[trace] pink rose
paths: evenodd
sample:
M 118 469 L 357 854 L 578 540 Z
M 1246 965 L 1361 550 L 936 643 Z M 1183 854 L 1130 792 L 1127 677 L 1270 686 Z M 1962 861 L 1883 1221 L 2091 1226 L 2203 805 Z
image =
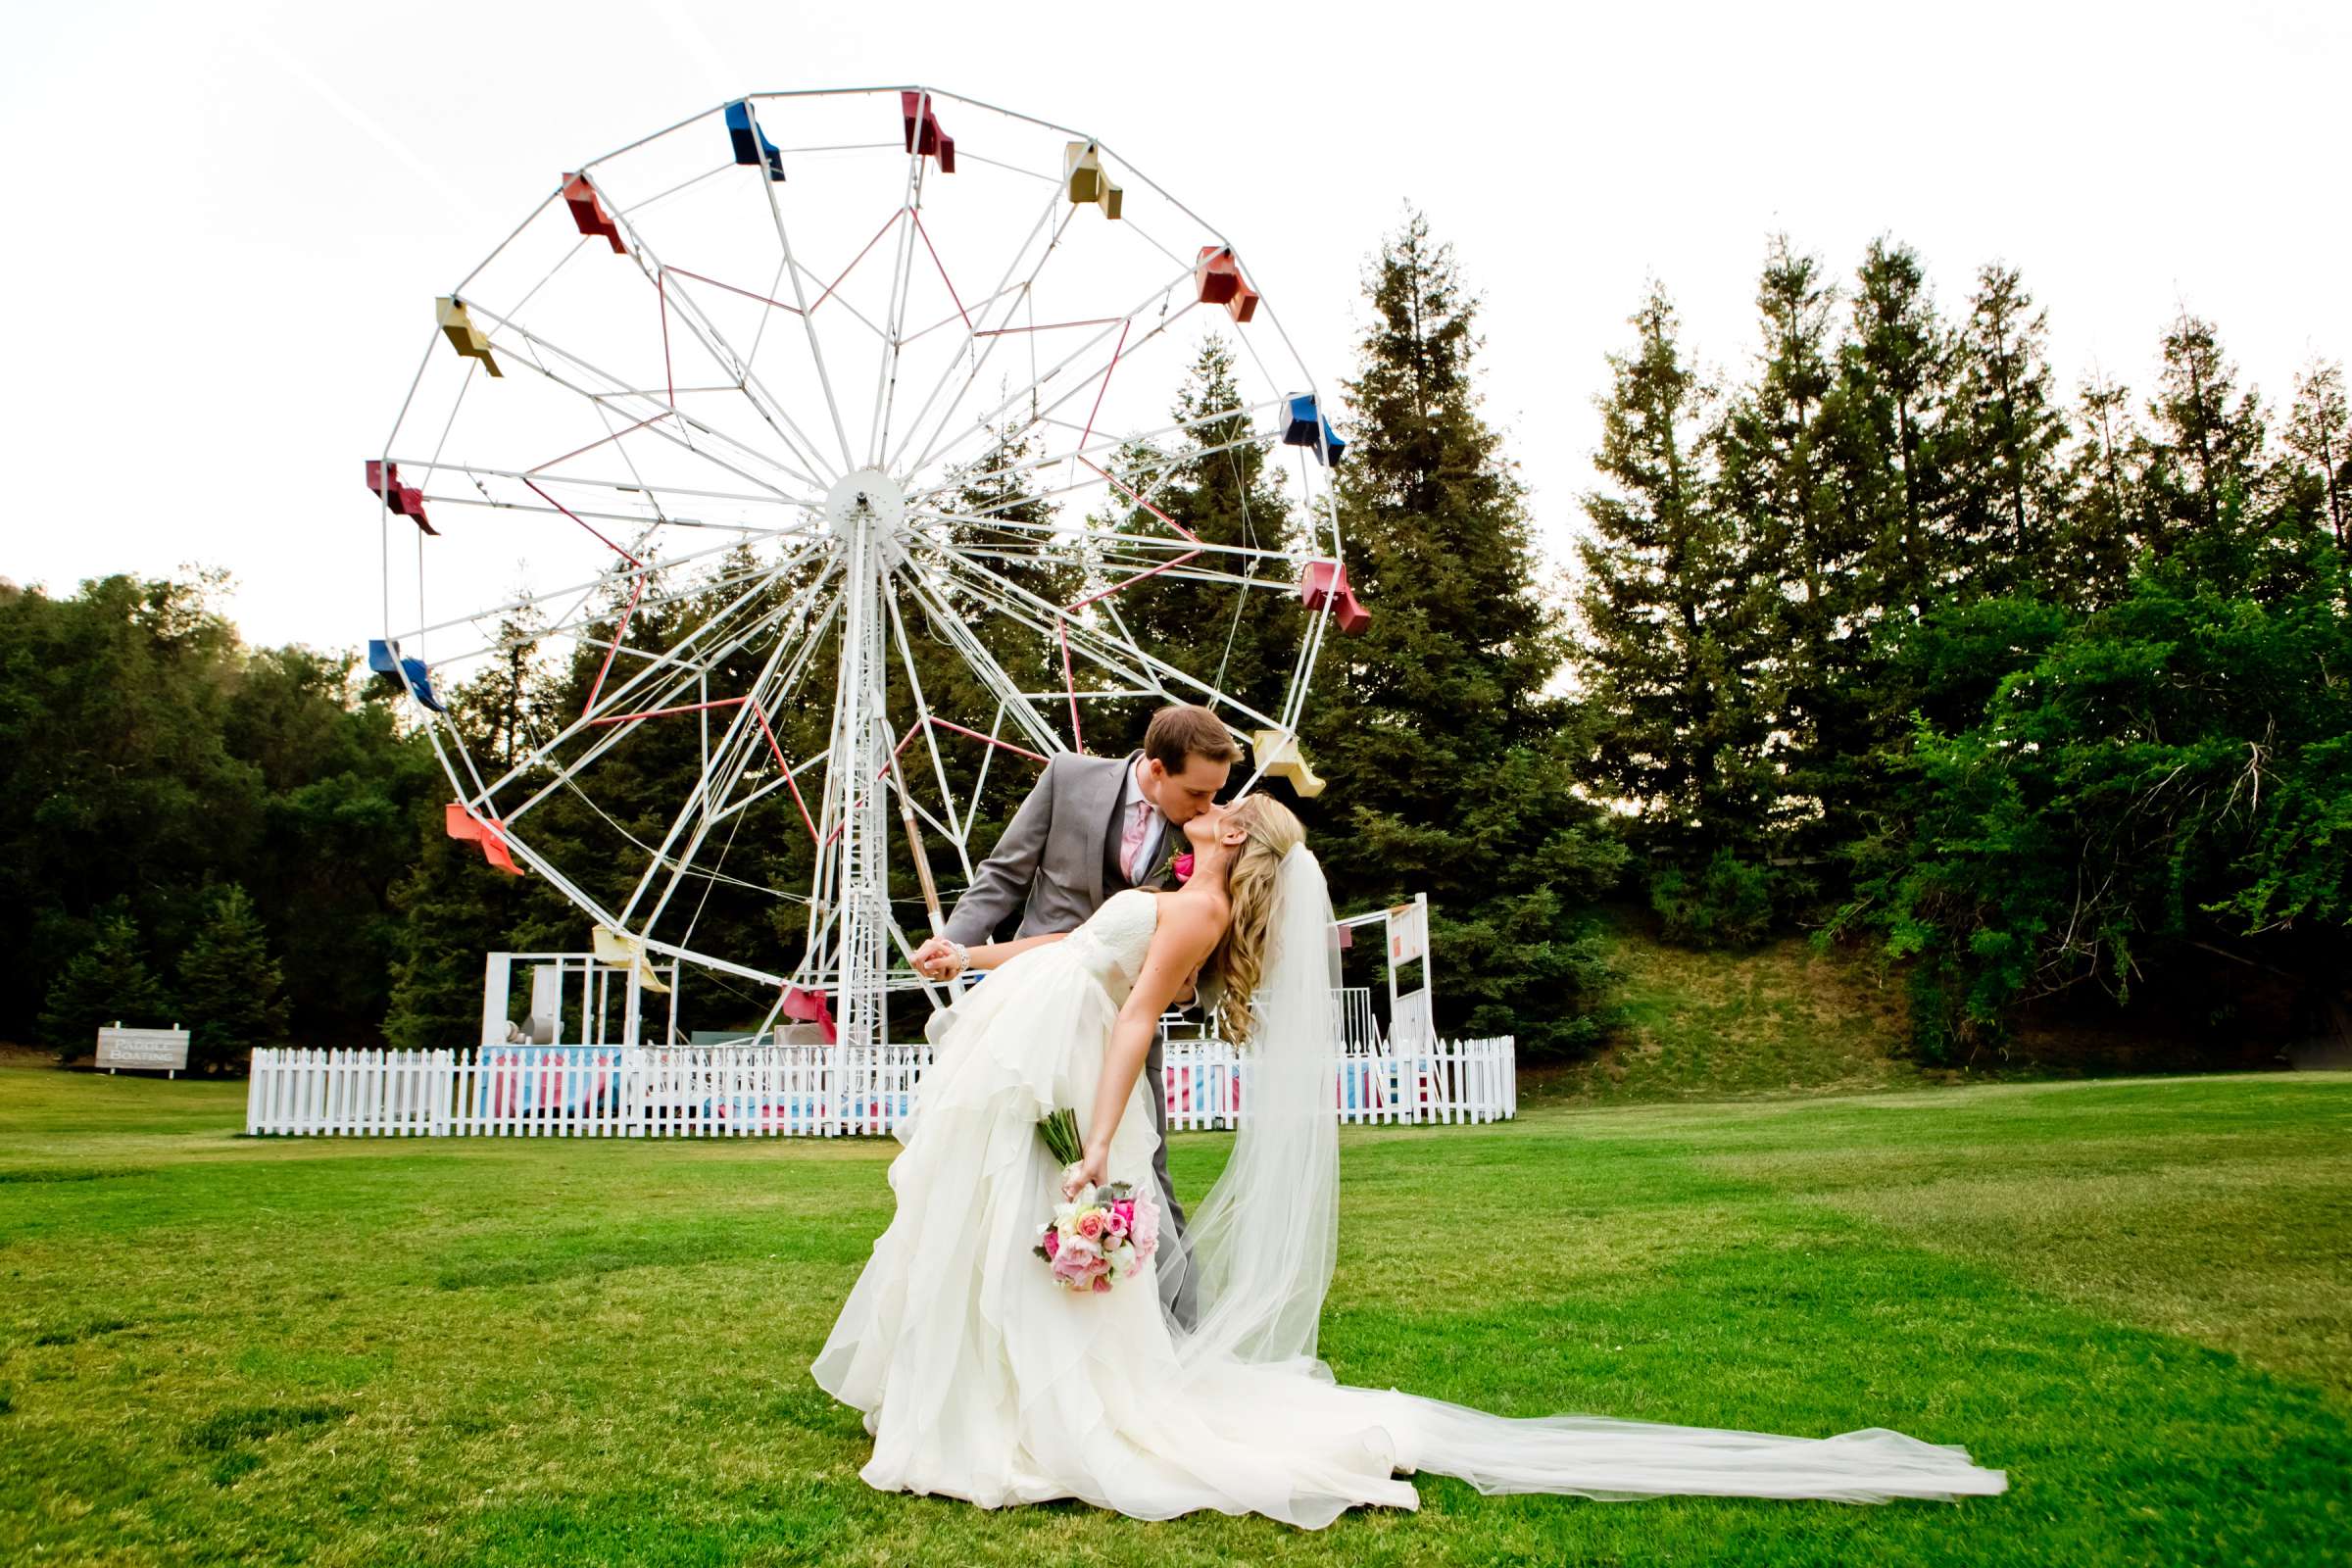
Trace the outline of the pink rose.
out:
M 1112 1288 L 1109 1279 L 1099 1275 L 1093 1282 L 1092 1289 L 1096 1294 L 1106 1293 Z
M 1059 1247 L 1051 1264 L 1051 1271 L 1056 1280 L 1073 1289 L 1087 1289 L 1089 1282 L 1101 1272 L 1103 1262 L 1101 1252 L 1092 1242 L 1074 1239 Z
M 1099 1239 L 1104 1229 L 1102 1212 L 1099 1209 L 1090 1209 L 1078 1217 L 1075 1229 L 1081 1237 L 1091 1240 Z
M 1060 1248 L 1060 1241 L 1057 1229 L 1050 1226 L 1045 1231 L 1042 1244 L 1050 1260 L 1057 1253 Z
M 1140 1257 L 1150 1257 L 1155 1250 L 1159 1218 L 1156 1204 L 1149 1195 L 1140 1195 L 1133 1202 L 1133 1211 L 1128 1235 Z
M 1171 862 L 1171 871 L 1175 879 L 1181 884 L 1190 880 L 1195 870 L 1195 858 L 1192 852 L 1188 851 L 1174 857 Z

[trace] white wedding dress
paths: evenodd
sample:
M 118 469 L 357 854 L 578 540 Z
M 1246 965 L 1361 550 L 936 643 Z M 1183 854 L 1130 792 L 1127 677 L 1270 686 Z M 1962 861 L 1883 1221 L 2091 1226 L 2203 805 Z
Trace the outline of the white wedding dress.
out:
M 1193 1220 L 1190 1250 L 1163 1236 L 1158 1265 L 1200 1269 L 1201 1322 L 1192 1335 L 1169 1321 L 1148 1272 L 1100 1296 L 1063 1291 L 1032 1250 L 1062 1175 L 1035 1133 L 1041 1115 L 1059 1105 L 1090 1116 L 1117 1008 L 1141 969 L 1156 919 L 1156 897 L 1136 889 L 1116 895 L 1068 939 L 1017 956 L 933 1021 L 938 1050 L 888 1175 L 898 1205 L 811 1369 L 817 1384 L 862 1413 L 874 1449 L 860 1476 L 876 1489 L 946 1494 L 989 1507 L 1071 1497 L 1148 1520 L 1209 1509 L 1319 1528 L 1355 1505 L 1418 1506 L 1407 1472 L 1454 1474 L 1487 1492 L 1550 1492 L 1612 1499 L 1680 1493 L 1872 1501 L 2001 1493 L 2004 1474 L 1972 1465 L 1964 1451 L 1874 1428 L 1820 1441 L 1579 1416 L 1511 1419 L 1399 1392 L 1338 1385 L 1312 1351 L 1313 1324 L 1329 1275 L 1330 1223 L 1299 1218 L 1278 1194 L 1315 1191 L 1314 1173 L 1337 1162 L 1328 1082 L 1317 1104 L 1301 1092 L 1293 1169 L 1274 1169 L 1245 1143 Z M 1149 1189 L 1155 1136 L 1140 1077 L 1109 1143 L 1109 1176 Z M 1329 915 L 1319 871 L 1300 848 L 1312 887 L 1277 931 L 1319 932 Z M 1299 963 L 1296 995 L 1325 986 L 1321 963 Z M 1295 1062 L 1320 1061 L 1328 1035 Z M 1253 1098 L 1242 1139 L 1262 1116 Z

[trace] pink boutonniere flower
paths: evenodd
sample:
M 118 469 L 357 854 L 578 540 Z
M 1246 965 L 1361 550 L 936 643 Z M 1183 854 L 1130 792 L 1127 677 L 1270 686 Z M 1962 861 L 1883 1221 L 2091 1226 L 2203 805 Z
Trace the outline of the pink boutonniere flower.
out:
M 1171 872 L 1179 883 L 1188 882 L 1194 873 L 1196 858 L 1190 851 L 1178 855 L 1171 860 Z

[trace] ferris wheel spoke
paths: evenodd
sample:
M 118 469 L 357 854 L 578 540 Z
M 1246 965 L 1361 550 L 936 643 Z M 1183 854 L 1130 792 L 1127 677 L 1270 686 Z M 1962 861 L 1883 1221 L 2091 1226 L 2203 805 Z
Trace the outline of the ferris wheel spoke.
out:
M 721 820 L 740 814 L 780 790 L 791 794 L 811 843 L 819 842 L 816 827 L 799 784 L 801 777 L 829 763 L 830 752 L 821 750 L 783 769 L 780 776 L 740 795 L 733 796 L 714 808 L 714 816 Z
M 1146 672 L 1147 656 L 1137 649 L 1117 645 L 1074 620 L 1059 608 L 979 562 L 956 557 L 940 564 L 937 571 L 949 581 L 987 604 L 998 612 L 1025 624 L 1049 646 L 1060 648 L 1067 673 L 1068 659 L 1074 652 L 1099 668 L 1129 684 L 1153 685 L 1151 675 Z M 1074 685 L 1065 695 L 1075 697 Z
M 1128 311 L 1117 317 L 1102 318 L 1103 326 L 1051 368 L 1040 372 L 1036 360 L 1037 334 L 1023 334 L 1031 351 L 1030 377 L 990 412 L 975 418 L 972 429 L 987 431 L 1005 411 L 1027 398 L 1034 404 L 1037 390 L 1118 329 L 1122 329 L 1155 298 L 1164 300 L 1175 284 L 1145 291 Z M 973 358 L 968 373 L 931 426 L 931 432 L 908 471 L 919 471 L 969 438 L 970 430 L 949 435 L 949 427 L 1006 334 L 992 335 L 985 349 Z M 999 327 L 1008 326 L 1017 309 L 1030 308 L 1033 321 L 1035 290 L 1061 245 L 1078 209 L 1072 204 L 1062 215 L 1026 280 L 1006 300 L 1004 315 L 996 320 Z
M 736 166 L 731 159 L 634 203 L 612 206 L 612 210 L 616 217 L 635 218 L 661 204 L 713 178 L 720 176 Z M 602 195 L 604 188 L 589 175 L 591 181 Z
M 1010 522 L 970 519 L 971 528 L 985 536 L 933 542 L 930 548 L 1016 563 L 1070 563 L 1078 561 L 1104 570 L 1143 569 L 1166 566 L 1175 558 L 1212 557 L 1193 571 L 1215 573 L 1235 564 L 1250 565 L 1267 562 L 1288 563 L 1294 558 L 1287 552 L 1174 537 L 1073 526 L 1039 529 L 1033 536 Z
M 544 214 L 562 197 L 561 186 L 550 190 L 525 218 L 503 241 L 463 276 L 451 292 L 453 297 L 463 297 L 466 288 Z
M 820 286 L 818 303 L 809 307 L 811 316 L 825 304 L 832 304 L 845 313 L 878 342 L 886 338 L 886 328 L 860 310 L 844 295 L 827 295 L 825 287 Z M 796 282 L 813 285 L 825 285 L 823 277 L 796 259 L 790 259 L 787 265 Z
M 1056 623 L 1068 623 L 1072 648 L 1098 665 L 1138 686 L 1157 690 L 1176 685 L 1217 700 L 1264 725 L 1275 726 L 1276 721 L 1228 694 L 1217 692 L 1189 672 L 1133 645 L 1117 643 L 1066 617 L 1058 608 L 993 571 L 974 565 L 963 570 L 948 567 L 949 579 L 990 601 L 997 611 L 1030 626 L 1043 637 L 1053 638 Z M 975 575 L 985 579 L 985 586 L 972 580 Z
M 1027 299 L 1077 210 L 1069 205 L 1055 223 L 1056 211 L 1064 207 L 1058 182 L 1041 207 L 1037 218 L 1014 251 L 990 297 L 991 304 L 1003 300 L 1004 313 L 999 319 L 1000 326 L 1009 321 L 1014 311 Z M 957 364 L 967 359 L 971 361 L 964 380 L 955 399 L 947 406 L 912 469 L 921 469 L 945 425 L 994 355 L 998 340 L 992 338 L 986 350 L 972 354 L 979 333 L 968 337 L 963 352 L 949 360 L 889 461 L 895 467 L 903 459 L 907 445 L 920 429 L 945 388 L 953 380 Z M 1051 235 L 1026 278 L 1016 287 L 1010 280 L 1040 234 L 1051 227 Z
M 824 359 L 821 343 L 808 317 L 808 309 L 796 267 L 793 271 L 795 298 L 801 309 L 801 318 L 812 361 L 836 434 L 842 456 L 844 473 L 856 466 L 846 429 Z M 794 253 L 780 205 L 776 199 L 773 182 L 762 177 L 759 182 L 770 216 L 779 245 L 788 264 L 793 263 Z M 760 134 L 757 113 L 747 98 L 744 103 L 755 135 Z
M 909 347 L 934 333 L 960 322 L 970 329 L 974 314 L 983 316 L 1004 298 L 1017 297 L 1017 289 L 1005 289 L 997 294 L 976 298 L 967 308 L 957 299 L 956 309 L 927 325 L 905 335 L 902 345 Z M 967 334 L 972 341 L 1031 329 L 1027 328 L 972 329 Z M 1078 327 L 1102 324 L 1101 319 L 1072 321 L 1053 324 L 1061 327 Z M 951 361 L 950 369 L 942 374 L 941 386 L 952 377 L 956 361 Z M 920 419 L 926 411 L 918 410 L 916 417 Z M 1050 326 L 1036 330 L 1054 329 Z
M 974 341 L 974 326 L 970 311 L 965 307 L 924 223 L 918 207 L 913 215 L 914 228 L 941 278 L 966 330 L 965 353 Z M 876 463 L 881 462 L 881 453 L 887 445 L 891 421 L 891 409 L 895 405 L 897 381 L 896 365 L 911 339 L 904 335 L 904 303 L 902 299 L 901 320 L 895 329 L 894 365 L 891 396 L 885 403 L 881 431 L 876 444 Z M 929 329 L 914 335 L 924 336 Z
M 763 311 L 755 329 L 746 368 L 747 380 L 756 367 L 772 316 Z M 781 287 L 785 272 L 785 263 L 779 258 L 768 285 L 769 293 L 759 296 L 790 314 L 797 316 L 798 312 L 772 299 L 773 292 Z
M 669 484 L 648 485 L 635 473 L 627 480 L 602 475 L 549 473 L 543 468 L 519 469 L 446 459 L 435 466 L 469 477 L 484 476 L 520 482 L 527 478 L 554 487 L 572 486 L 622 493 L 655 492 L 701 501 L 735 501 L 769 507 L 781 506 L 806 513 L 822 505 L 815 497 L 780 496 L 775 491 L 756 492 L 703 488 Z M 805 518 L 787 528 L 754 528 L 762 534 L 785 533 L 811 525 Z M 394 457 L 394 463 L 405 463 L 410 460 Z M 651 520 L 668 521 L 666 516 Z
M 730 534 L 765 539 L 787 540 L 806 535 L 818 525 L 806 521 L 787 526 L 767 527 L 732 519 L 672 514 L 652 520 L 639 514 L 580 507 L 567 510 L 576 516 L 603 521 L 640 524 L 657 520 L 664 526 L 685 529 L 722 531 Z M 434 506 L 450 506 L 549 516 L 564 514 L 565 510 L 553 505 L 539 506 L 526 501 L 500 499 L 453 491 L 431 494 L 427 498 Z
M 1282 407 L 1283 400 L 1275 399 L 1251 405 L 1242 405 L 1139 432 L 1107 435 L 1089 452 L 1085 449 L 1029 459 L 999 468 L 978 469 L 979 475 L 992 479 L 1009 478 L 1066 464 L 1073 458 L 1116 456 L 1123 448 L 1155 447 L 1159 440 L 1238 417 L 1253 420 L 1259 414 Z M 1133 471 L 1152 472 L 1179 466 L 1226 449 L 1222 447 L 1162 454 L 1160 463 L 1143 465 Z M 953 475 L 928 488 L 909 491 L 906 499 L 909 506 L 957 488 L 963 480 Z M 1231 443 L 1235 448 L 1275 440 L 1277 432 L 1253 432 Z M 1004 505 L 1021 505 L 1026 498 L 1018 497 Z M 1074 423 L 1061 427 L 1077 429 Z
M 1054 414 L 1094 386 L 1095 378 L 1090 375 L 1051 402 L 1035 409 L 1027 420 L 1012 426 L 1006 432 L 1006 439 L 1026 435 L 1028 431 L 1047 422 Z M 1120 353 L 1127 353 L 1144 348 L 1191 314 L 1198 304 L 1197 300 L 1187 302 L 1133 341 L 1131 349 L 1123 336 L 1119 345 Z M 1064 457 L 1075 457 L 1092 435 L 1091 417 L 1076 448 Z M 1114 369 L 1119 356 L 1115 353 L 1112 362 L 1104 367 L 1102 377 L 1105 388 L 1110 370 Z M 1048 371 L 1049 380 L 1057 371 Z
M 626 577 L 676 567 L 738 548 L 742 541 L 732 541 L 681 556 L 652 561 L 641 566 L 629 567 L 615 566 L 580 582 L 522 595 L 502 604 L 443 621 L 420 625 L 396 633 L 398 640 L 406 641 L 460 625 L 478 624 L 481 620 L 578 592 L 591 591 L 617 576 Z M 757 574 L 765 575 L 770 568 L 761 565 Z
M 924 605 L 934 630 L 946 636 L 999 702 L 1014 713 L 1016 723 L 1046 756 L 1068 748 L 1022 694 L 1021 684 L 1005 671 L 993 653 L 977 637 L 953 603 L 959 586 L 934 568 L 909 557 L 894 571 L 905 578 L 915 598 Z
M 793 470 L 818 489 L 825 488 L 835 475 L 815 476 L 827 466 L 815 452 L 816 443 L 793 420 L 783 405 L 757 376 L 751 358 L 738 353 L 716 324 L 716 320 L 691 290 L 668 281 L 674 277 L 701 278 L 700 274 L 671 267 L 656 270 L 655 281 L 663 312 L 664 331 L 671 301 L 676 301 L 678 315 L 720 368 L 736 377 L 727 390 L 740 394 L 797 461 L 812 471 Z M 789 312 L 792 308 L 764 296 L 749 296 Z M 676 410 L 677 388 L 668 387 L 668 406 Z M 714 279 L 700 279 L 722 290 L 733 288 Z
M 912 654 L 896 593 L 886 592 L 883 596 L 895 646 L 903 669 L 941 801 L 949 818 L 949 825 L 941 830 L 959 844 L 965 831 L 956 820 L 954 795 L 949 785 L 934 727 L 932 710 L 923 689 L 920 672 Z
M 680 318 L 693 329 L 721 368 L 730 370 L 736 379 L 719 388 L 666 386 L 665 403 L 677 413 L 679 392 L 720 391 L 740 395 L 804 469 L 777 464 L 821 491 L 837 477 L 817 452 L 817 442 L 793 419 L 788 409 L 757 373 L 755 360 L 765 330 L 766 317 L 763 312 L 751 356 L 739 354 L 718 327 L 715 318 L 691 291 L 668 281 L 675 277 L 696 278 L 721 290 L 739 293 L 797 315 L 794 307 L 680 269 L 670 268 L 656 272 L 656 285 L 662 304 L 664 333 L 670 299 L 678 300 Z
M 1034 404 L 1043 388 L 1104 342 L 1116 340 L 1113 359 L 1104 365 L 1103 375 L 1115 365 L 1117 353 L 1126 349 L 1127 331 L 1137 317 L 1142 316 L 1154 298 L 1171 298 L 1176 285 L 1191 276 L 1190 270 L 1144 293 L 1120 319 L 1117 331 L 1105 325 L 1036 378 L 1011 393 L 975 420 L 972 431 L 988 432 L 1006 443 L 1035 427 L 1041 416 L 1094 387 L 1096 374 L 1091 373 L 1077 380 L 1070 390 L 997 436 L 994 422 L 1026 398 Z M 1138 350 L 1190 314 L 1196 302 L 1188 301 L 1134 340 Z M 936 433 L 914 466 L 917 470 L 971 437 L 970 430 L 952 439 L 946 448 L 941 445 L 942 436 Z M 941 423 L 954 416 L 954 406 L 950 407 Z
M 506 774 L 481 792 L 485 801 L 508 784 L 540 767 L 551 766 L 558 748 L 584 736 L 596 734 L 588 756 L 569 765 L 575 771 L 624 738 L 617 727 L 597 721 L 625 713 L 623 703 L 659 690 L 649 706 L 660 707 L 678 701 L 685 686 L 735 653 L 771 624 L 781 624 L 823 591 L 833 574 L 825 570 L 785 603 L 756 616 L 746 628 L 723 640 L 721 635 L 737 612 L 750 606 L 766 582 L 761 579 L 632 677 L 606 695 L 600 709 L 571 720 L 564 729 L 512 764 Z M 657 689 L 654 678 L 665 669 L 676 671 L 671 685 Z M 544 790 L 526 802 L 526 808 L 545 795 Z
M 760 706 L 760 694 L 782 662 L 788 648 L 788 639 L 778 638 L 750 691 L 735 701 L 735 711 L 716 749 L 724 783 L 714 787 L 713 769 L 706 768 L 672 819 L 661 845 L 621 909 L 623 920 L 634 914 L 681 833 L 693 824 L 686 846 L 676 858 L 677 865 L 643 923 L 649 933 L 659 921 L 681 881 L 684 867 L 693 861 L 707 840 L 713 821 L 712 810 L 738 783 L 757 756 L 762 736 L 771 748 L 777 744 Z M 790 765 L 778 748 L 774 754 L 779 770 L 788 774 Z
M 791 499 L 759 477 L 663 428 L 665 421 L 694 431 L 804 482 L 822 483 L 768 454 L 750 446 L 689 414 L 628 387 L 625 381 L 538 333 L 498 318 L 484 308 L 482 314 L 537 349 L 544 350 L 608 383 L 602 394 L 555 372 L 533 355 L 516 356 L 516 362 L 527 366 L 553 384 L 588 401 L 632 400 L 652 404 L 652 413 L 640 422 L 643 430 L 750 482 L 773 490 L 780 499 Z
M 872 468 L 880 463 L 886 447 L 889 413 L 894 396 L 915 240 L 920 228 L 919 205 L 923 171 L 923 154 L 910 147 L 900 210 L 904 218 L 893 252 L 893 272 L 885 300 L 885 328 L 877 357 L 876 379 L 869 421 L 865 466 Z M 918 103 L 918 112 L 928 113 L 927 99 Z
M 1201 551 L 1186 550 L 1170 560 L 1156 561 L 1104 558 L 1087 563 L 1107 577 L 1127 572 L 1130 580 L 1152 577 L 1209 584 L 1238 585 L 1289 598 L 1297 593 L 1296 583 L 1252 572 L 1247 568 L 1237 571 L 1194 563 L 1192 558 Z M 1057 563 L 1056 557 L 982 549 L 966 549 L 958 553 L 965 559 L 999 563 L 1015 567 Z M 1062 607 L 1067 614 L 1100 603 L 1108 603 L 1112 594 L 1129 584 L 1122 582 L 1113 587 L 1097 590 Z

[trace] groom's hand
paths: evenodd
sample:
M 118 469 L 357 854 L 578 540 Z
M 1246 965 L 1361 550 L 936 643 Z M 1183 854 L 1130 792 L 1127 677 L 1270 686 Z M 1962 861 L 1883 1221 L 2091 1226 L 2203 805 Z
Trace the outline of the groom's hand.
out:
M 927 979 L 942 981 L 953 979 L 959 969 L 955 957 L 952 944 L 942 937 L 932 937 L 914 952 L 912 965 Z

